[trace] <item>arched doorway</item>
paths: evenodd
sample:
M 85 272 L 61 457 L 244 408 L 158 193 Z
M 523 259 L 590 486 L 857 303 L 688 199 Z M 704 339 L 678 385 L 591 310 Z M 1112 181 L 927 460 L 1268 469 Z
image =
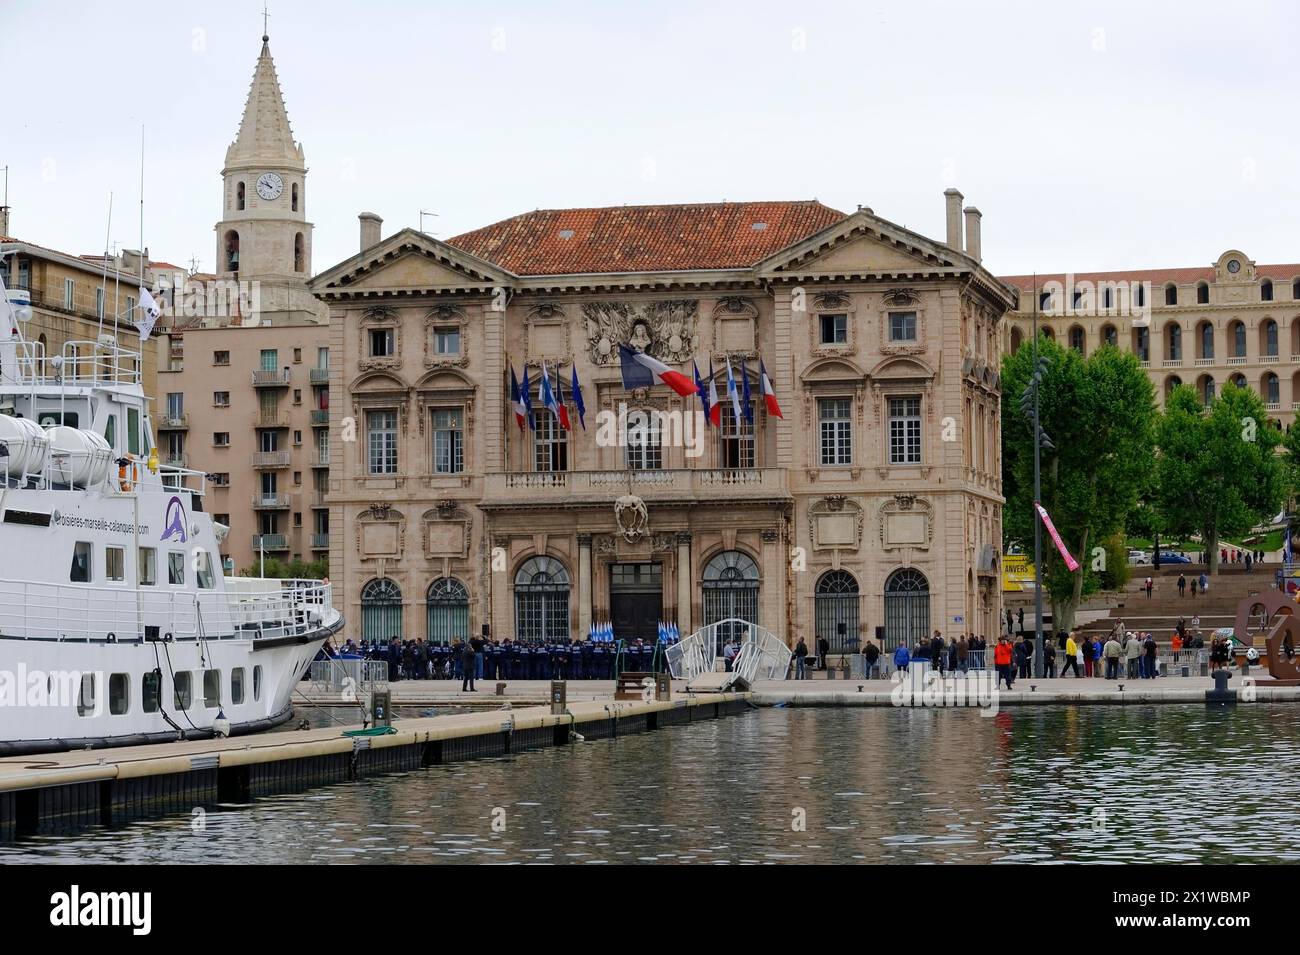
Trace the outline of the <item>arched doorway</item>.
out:
M 886 581 L 884 597 L 885 623 L 885 650 L 892 651 L 901 643 L 911 644 L 929 633 L 929 590 L 927 578 L 919 571 L 912 568 L 902 568 L 893 572 Z
M 464 640 L 469 638 L 469 594 L 463 584 L 454 578 L 440 578 L 431 582 L 426 595 L 426 638 L 429 643 L 449 644 L 456 640 Z
M 846 571 L 832 570 L 823 574 L 816 582 L 814 596 L 815 622 L 815 637 L 819 639 L 823 637 L 829 641 L 832 653 L 857 653 L 860 648 L 859 586 L 855 577 Z
M 757 564 L 746 554 L 739 551 L 722 551 L 709 560 L 704 569 L 702 583 L 703 624 L 707 625 L 731 618 L 735 618 L 759 624 L 759 598 L 760 578 Z M 729 640 L 744 638 L 742 628 L 735 626 L 719 628 L 716 655 L 721 655 L 723 647 Z
M 387 642 L 394 638 L 402 639 L 402 599 L 401 590 L 395 582 L 387 578 L 377 578 L 368 582 L 361 591 L 361 636 L 363 640 Z
M 515 576 L 516 639 L 532 641 L 568 641 L 570 637 L 569 618 L 569 577 L 561 562 L 546 556 L 538 556 L 529 559 L 520 567 Z

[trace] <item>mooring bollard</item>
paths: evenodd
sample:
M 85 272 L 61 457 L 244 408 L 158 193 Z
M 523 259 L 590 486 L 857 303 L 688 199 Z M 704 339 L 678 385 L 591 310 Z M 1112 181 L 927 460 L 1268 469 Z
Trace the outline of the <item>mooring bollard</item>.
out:
M 561 715 L 567 710 L 567 686 L 566 681 L 560 680 L 552 680 L 550 693 L 551 711 L 552 715 Z
M 1228 688 L 1228 682 L 1231 676 L 1231 671 L 1224 669 L 1216 669 L 1211 675 L 1215 683 L 1215 687 L 1206 691 L 1206 703 L 1236 704 L 1237 700 L 1237 694 L 1235 690 Z

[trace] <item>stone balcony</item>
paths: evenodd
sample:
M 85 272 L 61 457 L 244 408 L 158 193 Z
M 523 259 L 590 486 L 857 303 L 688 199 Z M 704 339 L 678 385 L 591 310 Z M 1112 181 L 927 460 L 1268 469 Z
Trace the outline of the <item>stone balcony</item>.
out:
M 735 501 L 739 503 L 790 500 L 786 470 L 779 468 L 744 468 L 740 469 L 685 469 L 542 472 L 495 472 L 484 475 L 482 506 L 487 508 L 548 507 L 571 505 L 604 505 L 625 494 L 636 495 L 648 503 L 687 503 L 709 501 Z

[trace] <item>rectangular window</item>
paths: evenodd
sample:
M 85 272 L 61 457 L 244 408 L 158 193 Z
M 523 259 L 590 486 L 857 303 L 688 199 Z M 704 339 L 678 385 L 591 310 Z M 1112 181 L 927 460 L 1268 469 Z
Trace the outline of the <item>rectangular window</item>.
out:
M 213 405 L 216 407 L 230 407 L 230 393 L 226 391 L 213 392 Z
M 156 550 L 151 547 L 141 547 L 138 552 L 138 572 L 139 586 L 154 586 L 157 582 L 156 559 Z
M 105 550 L 105 573 L 107 581 L 116 582 L 123 582 L 125 578 L 124 572 L 125 552 L 122 547 L 107 546 Z
M 168 565 L 169 585 L 183 586 L 185 582 L 185 574 L 186 554 L 182 551 L 168 551 Z
M 244 703 L 245 692 L 244 688 L 245 682 L 245 669 L 241 667 L 232 668 L 230 684 L 231 698 L 232 705 L 238 705 Z
M 440 355 L 458 355 L 460 351 L 460 330 L 457 326 L 448 328 L 439 328 L 434 330 L 434 338 L 435 352 Z
M 302 359 L 302 351 L 301 347 L 295 347 L 293 350 L 293 362 L 296 364 L 301 363 Z
M 230 352 L 227 350 L 217 350 L 213 352 L 213 366 L 228 366 L 230 363 Z
M 461 409 L 431 409 L 433 444 L 433 472 L 441 474 L 455 474 L 463 472 L 463 414 Z
M 745 408 L 743 402 L 741 406 L 742 416 L 738 424 L 730 402 L 724 402 L 721 411 L 721 439 L 720 452 L 721 466 L 725 468 L 755 468 L 755 445 L 753 424 L 744 415 Z
M 295 405 L 301 405 L 302 401 L 302 393 L 301 389 L 293 389 L 292 403 Z
M 143 712 L 148 713 L 153 713 L 158 711 L 161 699 L 161 674 L 157 669 L 144 674 L 142 678 Z
M 662 436 L 659 417 L 652 412 L 639 410 L 628 413 L 625 437 L 626 467 L 630 470 L 657 470 L 662 468 Z
M 851 399 L 822 399 L 818 401 L 820 438 L 820 463 L 825 466 L 852 464 L 851 420 Z
M 174 689 L 174 709 L 182 711 L 190 708 L 192 701 L 192 680 L 190 672 L 186 671 L 175 672 L 173 679 Z
M 302 442 L 302 434 L 301 430 L 293 430 L 293 445 L 296 447 L 301 446 Z
M 395 334 L 393 328 L 370 329 L 369 336 L 369 357 L 392 357 L 395 352 Z
M 70 574 L 70 581 L 74 583 L 90 583 L 92 575 L 92 546 L 90 542 L 75 542 Z
M 227 527 L 230 527 L 230 514 L 218 513 L 213 515 L 214 522 L 221 524 Z
M 567 432 L 560 426 L 556 417 L 550 410 L 542 409 L 533 411 L 536 429 L 534 433 L 535 461 L 535 470 L 541 472 L 558 472 L 567 470 Z
M 125 715 L 129 708 L 129 679 L 126 673 L 115 673 L 110 675 L 109 682 L 109 707 L 111 715 Z
M 169 418 L 176 419 L 183 417 L 184 411 L 184 393 L 168 393 L 166 397 L 167 405 L 167 415 Z
M 905 398 L 890 398 L 889 403 L 889 426 L 890 464 L 919 464 L 921 460 L 921 421 L 919 396 Z
M 820 344 L 843 344 L 847 342 L 847 314 L 824 314 L 819 316 L 820 330 Z
M 888 316 L 889 320 L 889 342 L 908 342 L 917 340 L 917 315 L 915 311 L 907 311 L 903 312 L 890 312 Z
M 212 709 L 219 708 L 221 704 L 220 695 L 221 671 L 209 669 L 204 671 L 203 678 L 204 704 L 206 708 Z
M 318 346 L 317 367 L 321 369 L 327 369 L 329 366 L 329 348 L 324 346 Z
M 105 317 L 105 289 L 101 287 L 96 289 L 95 313 L 97 318 L 101 319 Z
M 200 551 L 197 556 L 196 575 L 196 581 L 199 589 L 212 589 L 215 585 L 215 581 L 211 557 L 207 551 Z
M 293 512 L 293 528 L 302 528 L 302 516 L 301 512 Z
M 230 445 L 230 432 L 215 432 L 213 435 L 213 445 L 219 447 L 226 447 Z
M 216 472 L 211 475 L 213 485 L 217 487 L 225 487 L 229 485 L 229 472 Z
M 140 412 L 138 408 L 127 408 L 127 441 L 128 451 L 133 455 L 139 456 L 141 452 L 141 441 Z
M 94 714 L 96 702 L 96 678 L 94 673 L 82 673 L 81 678 L 80 690 L 77 707 L 78 716 L 88 716 Z
M 74 307 L 75 295 L 75 281 L 72 279 L 64 279 L 64 308 L 69 310 Z
M 369 411 L 366 416 L 367 430 L 368 470 L 369 474 L 397 474 L 397 412 L 392 410 Z
M 260 367 L 262 371 L 279 371 L 278 349 L 264 349 L 260 351 Z
M 125 296 L 126 316 L 130 321 L 134 322 L 137 317 L 133 314 L 136 306 L 136 297 L 129 295 Z

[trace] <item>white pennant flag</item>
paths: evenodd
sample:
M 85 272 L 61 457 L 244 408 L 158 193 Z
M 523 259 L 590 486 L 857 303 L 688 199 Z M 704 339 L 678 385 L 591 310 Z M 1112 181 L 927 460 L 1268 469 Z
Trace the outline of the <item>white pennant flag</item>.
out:
M 161 314 L 161 310 L 154 298 L 146 288 L 140 287 L 140 301 L 138 307 L 140 314 L 134 323 L 139 332 L 140 339 L 144 341 L 149 337 L 156 321 Z

